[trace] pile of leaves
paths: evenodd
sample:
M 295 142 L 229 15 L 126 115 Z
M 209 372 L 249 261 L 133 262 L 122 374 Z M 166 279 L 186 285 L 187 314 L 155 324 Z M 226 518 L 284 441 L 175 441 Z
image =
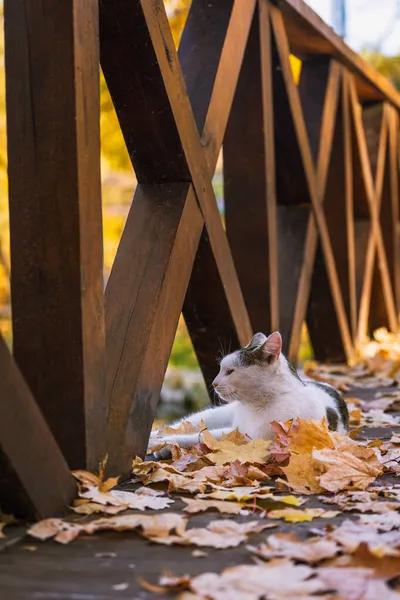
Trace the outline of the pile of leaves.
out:
M 195 557 L 205 556 L 208 548 L 226 549 L 247 543 L 248 564 L 237 565 L 218 573 L 204 573 L 198 576 L 162 574 L 157 584 L 141 581 L 144 587 L 155 592 L 178 593 L 181 600 L 224 600 L 234 598 L 239 600 L 307 598 L 375 600 L 383 592 L 389 600 L 400 599 L 395 587 L 400 573 L 400 468 L 400 435 L 390 429 L 395 424 L 387 422 L 387 439 L 368 440 L 357 428 L 345 435 L 330 431 L 325 419 L 319 421 L 299 419 L 285 423 L 273 423 L 276 434 L 274 441 L 251 440 L 236 430 L 218 441 L 202 424 L 197 428 L 185 421 L 174 433 L 198 433 L 198 444 L 186 450 L 173 443 L 171 447 L 172 459 L 163 461 L 134 459 L 132 466 L 134 491 L 115 489 L 118 478 L 104 479 L 104 464 L 97 476 L 82 470 L 73 472 L 78 484 L 78 498 L 72 508 L 76 518 L 44 520 L 32 526 L 28 533 L 37 539 L 68 543 L 80 536 L 105 530 L 134 531 L 154 544 L 190 546 Z M 368 415 L 377 409 L 385 415 L 399 405 L 400 394 L 389 393 L 369 402 L 351 396 L 348 401 L 354 423 L 368 423 Z M 191 516 L 206 511 L 220 513 L 203 527 L 191 526 Z M 290 534 L 273 531 L 284 521 L 293 524 Z M 263 542 L 253 545 L 252 535 L 262 533 Z M 297 523 L 307 523 L 307 527 L 296 532 Z M 171 433 L 171 427 L 165 427 L 159 435 Z
M 198 433 L 198 443 L 187 450 L 171 444 L 171 460 L 133 459 L 131 485 L 118 485 L 118 478 L 105 479 L 103 463 L 97 475 L 84 471 L 73 471 L 79 491 L 70 516 L 64 519 L 47 519 L 32 526 L 27 533 L 37 539 L 66 544 L 79 537 L 107 530 L 134 532 L 155 545 L 186 546 L 193 557 L 201 558 L 217 549 L 222 552 L 241 545 L 248 560 L 219 572 L 196 575 L 163 573 L 157 582 L 140 581 L 143 587 L 154 592 L 177 594 L 181 600 L 273 600 L 308 599 L 375 600 L 384 594 L 386 600 L 400 600 L 400 395 L 398 388 L 400 373 L 400 348 L 393 351 L 397 338 L 388 341 L 385 332 L 378 333 L 382 341 L 366 344 L 356 365 L 348 367 L 330 367 L 309 363 L 306 368 L 307 375 L 332 384 L 345 391 L 356 390 L 347 399 L 352 429 L 349 436 L 330 431 L 326 421 L 302 420 L 274 423 L 275 438 L 271 441 L 250 439 L 236 430 L 218 440 L 202 424 L 197 428 L 187 421 L 176 429 L 166 426 L 160 430 L 160 436 L 175 433 Z M 211 515 L 205 526 L 196 526 L 193 516 L 206 511 Z M 368 401 L 357 397 L 357 388 L 370 388 Z M 374 439 L 369 428 L 380 428 Z M 377 394 L 372 388 L 385 387 Z

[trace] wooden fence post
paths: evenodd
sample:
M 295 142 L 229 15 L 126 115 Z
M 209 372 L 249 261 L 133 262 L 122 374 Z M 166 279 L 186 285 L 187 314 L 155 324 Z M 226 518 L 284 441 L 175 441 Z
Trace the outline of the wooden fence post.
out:
M 45 6 L 41 0 L 5 0 L 6 80 L 11 246 L 13 332 L 14 356 L 70 466 L 94 469 L 103 456 L 105 445 L 105 367 L 103 289 L 103 253 L 100 174 L 98 13 L 98 0 L 53 0 Z

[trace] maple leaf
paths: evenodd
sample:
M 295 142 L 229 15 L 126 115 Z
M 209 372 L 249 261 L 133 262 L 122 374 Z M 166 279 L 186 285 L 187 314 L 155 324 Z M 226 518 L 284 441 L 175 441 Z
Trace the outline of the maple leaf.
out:
M 400 576 L 400 562 L 399 558 L 400 554 L 398 550 L 393 550 L 393 554 L 389 555 L 384 554 L 382 555 L 374 551 L 372 551 L 366 543 L 361 543 L 352 555 L 345 555 L 338 558 L 331 562 L 330 566 L 360 567 L 373 569 L 374 573 L 374 577 L 391 579 L 391 578 Z
M 326 511 L 320 508 L 307 508 L 303 510 L 301 509 L 286 509 L 279 510 L 274 510 L 267 513 L 268 518 L 277 519 L 281 518 L 288 522 L 297 523 L 307 521 L 311 521 L 315 518 L 331 518 L 336 516 L 341 513 L 338 511 Z
M 222 513 L 231 514 L 239 514 L 243 510 L 243 506 L 239 503 L 233 502 L 228 502 L 216 500 L 208 500 L 197 498 L 193 499 L 187 498 L 180 498 L 186 505 L 184 509 L 185 512 L 192 514 L 205 511 L 209 509 L 215 509 Z
M 87 502 L 71 507 L 73 511 L 79 514 L 90 515 L 98 513 L 103 513 L 110 514 L 114 515 L 118 513 L 128 509 L 128 506 L 123 504 L 117 505 L 116 506 L 110 505 L 99 504 L 94 502 Z
M 258 521 L 252 521 L 244 523 L 239 523 L 225 519 L 211 521 L 205 528 L 194 528 L 188 529 L 178 535 L 174 535 L 158 536 L 153 538 L 149 538 L 152 542 L 168 545 L 194 545 L 202 547 L 226 548 L 235 547 L 247 540 L 250 533 L 256 533 L 275 525 L 268 524 L 262 524 Z
M 68 543 L 77 537 L 82 533 L 92 534 L 97 531 L 106 530 L 113 530 L 117 531 L 132 530 L 141 528 L 144 536 L 149 537 L 166 536 L 174 529 L 179 536 L 185 530 L 187 521 L 184 516 L 174 513 L 165 513 L 161 515 L 142 515 L 138 514 L 120 515 L 113 517 L 107 517 L 95 520 L 88 523 L 73 523 L 60 519 L 46 519 L 37 523 L 30 528 L 27 533 L 33 537 L 44 540 L 54 537 L 55 541 L 62 543 Z
M 248 549 L 260 557 L 268 559 L 274 557 L 285 557 L 303 562 L 312 563 L 316 563 L 328 558 L 334 557 L 340 550 L 338 544 L 332 540 L 317 537 L 313 537 L 307 540 L 301 540 L 293 533 L 286 534 L 282 533 L 269 536 L 266 544 L 261 544 L 259 548 L 249 546 Z
M 322 582 L 310 578 L 314 570 L 305 565 L 295 565 L 289 560 L 276 560 L 267 564 L 253 565 L 239 565 L 224 570 L 221 574 L 211 573 L 205 573 L 192 579 L 190 586 L 191 590 L 200 595 L 201 598 L 209 598 L 213 600 L 233 599 L 238 600 L 256 600 L 264 597 L 272 600 L 309 598 L 313 594 L 328 589 Z
M 168 435 L 173 435 L 188 434 L 198 433 L 206 428 L 204 421 L 203 421 L 198 425 L 194 425 L 189 421 L 183 420 L 185 421 L 181 421 L 178 427 L 174 427 L 165 425 L 160 428 L 157 433 L 157 437 L 160 437 Z
M 282 482 L 297 493 L 310 495 L 320 493 L 323 491 L 317 476 L 322 473 L 322 469 L 316 469 L 310 452 L 305 454 L 291 454 L 289 464 L 285 467 L 280 467 L 287 478 L 287 482 Z
M 319 567 L 316 572 L 319 581 L 329 589 L 333 589 L 338 593 L 339 597 L 348 600 L 352 600 L 356 598 L 362 600 L 375 600 L 378 598 L 384 598 L 387 600 L 400 600 L 400 595 L 389 588 L 383 580 L 374 579 L 374 569 L 359 567 Z
M 214 463 L 218 465 L 222 465 L 239 461 L 242 463 L 254 463 L 263 464 L 268 456 L 268 450 L 271 440 L 256 439 L 245 443 L 238 444 L 231 440 L 226 439 L 220 441 L 213 437 L 209 431 L 204 431 L 202 434 L 204 444 L 214 452 L 207 454 L 207 458 Z
M 358 521 L 345 520 L 342 524 L 333 531 L 329 533 L 329 539 L 332 539 L 342 546 L 346 551 L 351 553 L 355 551 L 361 543 L 366 543 L 371 552 L 378 556 L 393 555 L 397 555 L 396 547 L 400 545 L 400 531 L 384 533 L 379 533 L 374 523 L 371 524 Z
M 330 491 L 334 492 L 346 489 L 365 489 L 382 473 L 383 469 L 376 457 L 372 449 L 358 447 L 354 453 L 340 449 L 331 450 L 326 448 L 322 450 L 314 450 L 312 456 L 315 461 L 325 469 L 325 473 L 319 477 L 319 482 L 322 487 Z M 371 459 L 373 454 L 375 459 Z

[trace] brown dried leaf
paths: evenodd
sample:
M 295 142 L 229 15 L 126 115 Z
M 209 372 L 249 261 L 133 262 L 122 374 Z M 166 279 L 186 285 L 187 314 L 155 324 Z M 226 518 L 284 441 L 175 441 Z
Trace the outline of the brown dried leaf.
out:
M 70 508 L 75 512 L 79 514 L 90 515 L 98 513 L 102 513 L 114 515 L 118 513 L 128 509 L 128 506 L 123 504 L 115 506 L 111 505 L 105 505 L 92 502 L 87 502 Z
M 359 521 L 355 521 L 345 520 L 339 527 L 329 533 L 328 537 L 336 542 L 343 547 L 346 551 L 351 553 L 355 551 L 361 543 L 366 543 L 371 552 L 378 556 L 392 555 L 397 555 L 396 547 L 400 545 L 400 531 L 384 533 L 379 533 L 376 528 L 375 524 L 366 524 Z
M 329 589 L 333 589 L 338 593 L 339 597 L 345 600 L 377 600 L 377 598 L 385 598 L 385 600 L 400 600 L 400 595 L 389 588 L 385 582 L 381 580 L 374 579 L 374 573 L 372 569 L 357 567 L 352 568 L 338 567 L 320 567 L 317 571 L 318 580 Z
M 188 513 L 193 514 L 211 509 L 215 509 L 222 513 L 229 514 L 239 514 L 243 510 L 243 506 L 239 503 L 233 502 L 229 502 L 214 500 L 206 500 L 198 498 L 193 499 L 189 498 L 181 498 L 181 500 L 187 505 L 183 510 Z
M 77 537 L 81 533 L 93 534 L 98 531 L 105 530 L 113 530 L 117 531 L 132 530 L 140 527 L 146 537 L 166 536 L 174 529 L 179 536 L 185 530 L 187 521 L 184 516 L 173 513 L 165 513 L 161 515 L 148 515 L 132 514 L 99 519 L 86 523 L 70 523 L 61 519 L 46 519 L 34 525 L 28 530 L 28 534 L 36 538 L 44 540 L 54 537 L 55 541 L 62 543 L 68 543 Z
M 308 599 L 312 594 L 322 591 L 327 588 L 319 581 L 310 578 L 314 570 L 305 565 L 295 565 L 289 560 L 278 560 L 266 564 L 252 565 L 240 565 L 226 569 L 221 574 L 211 573 L 205 573 L 192 579 L 190 586 L 193 591 L 202 597 L 214 600 L 256 600 L 264 597 L 273 600 L 289 599 L 294 600 Z
M 345 489 L 365 489 L 381 474 L 383 469 L 375 455 L 373 449 L 357 447 L 353 450 L 354 447 L 346 446 L 348 452 L 341 448 L 333 450 L 326 448 L 322 450 L 314 450 L 312 454 L 313 460 L 323 468 L 326 472 L 319 477 L 319 482 L 322 487 L 330 491 L 335 492 Z
M 179 535 L 158 536 L 155 538 L 149 538 L 154 542 L 169 545 L 194 545 L 202 547 L 227 548 L 237 546 L 248 539 L 248 534 L 260 532 L 276 525 L 270 524 L 262 524 L 258 521 L 252 521 L 244 523 L 239 523 L 225 519 L 212 521 L 204 528 L 194 528 L 188 529 Z
M 158 431 L 157 436 L 160 437 L 168 435 L 172 435 L 189 434 L 198 433 L 206 428 L 205 423 L 201 421 L 200 425 L 194 425 L 189 421 L 184 420 L 180 423 L 178 427 L 173 427 L 166 425 L 162 426 Z
M 393 555 L 389 556 L 385 555 L 381 556 L 377 555 L 369 549 L 368 544 L 362 542 L 352 556 L 347 555 L 337 558 L 329 565 L 334 566 L 358 567 L 369 568 L 373 570 L 373 576 L 379 578 L 391 579 L 391 578 L 400 576 L 400 559 L 399 561 L 400 551 L 396 551 L 396 556 Z
M 259 548 L 248 547 L 248 549 L 263 558 L 268 558 L 284 557 L 308 563 L 316 563 L 326 559 L 334 557 L 340 551 L 340 547 L 332 540 L 316 537 L 305 540 L 300 540 L 294 533 L 286 534 L 282 533 L 269 536 L 266 544 L 261 544 Z

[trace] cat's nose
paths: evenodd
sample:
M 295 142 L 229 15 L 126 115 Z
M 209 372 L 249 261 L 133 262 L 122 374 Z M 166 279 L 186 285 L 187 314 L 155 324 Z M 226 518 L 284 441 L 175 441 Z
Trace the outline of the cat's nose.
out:
M 218 385 L 218 383 L 216 379 L 214 379 L 214 381 L 212 383 L 213 388 L 216 388 Z

